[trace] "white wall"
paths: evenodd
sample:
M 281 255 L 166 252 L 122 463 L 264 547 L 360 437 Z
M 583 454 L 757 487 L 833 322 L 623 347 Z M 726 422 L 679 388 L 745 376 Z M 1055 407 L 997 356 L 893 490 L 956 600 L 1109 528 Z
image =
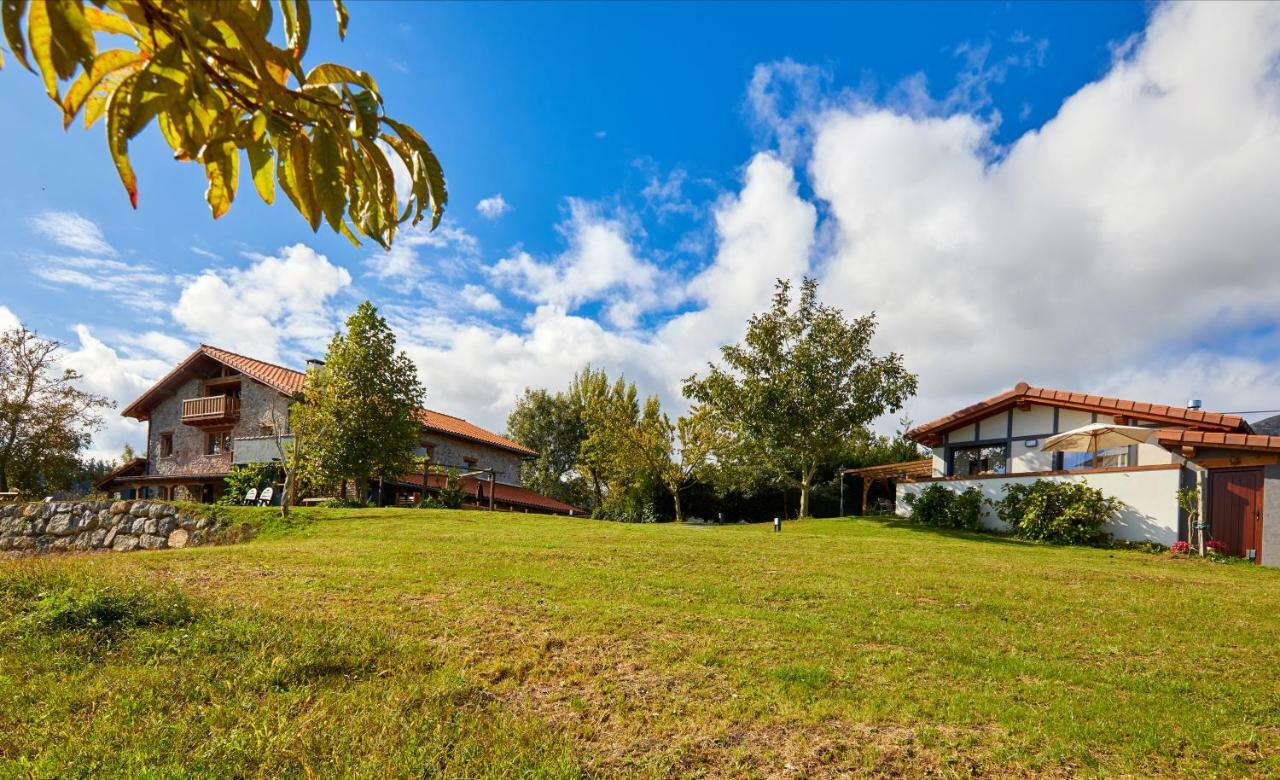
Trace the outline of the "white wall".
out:
M 1058 418 L 1058 431 L 1062 432 L 1071 430 L 1093 423 L 1093 413 L 1079 411 L 1071 409 L 1059 409 Z M 1109 419 L 1104 422 L 1110 422 Z
M 1053 407 L 1041 405 L 1032 405 L 1026 412 L 1015 408 L 1013 412 L 1013 433 L 1014 437 L 1023 436 L 1037 436 L 1046 437 L 1054 432 L 1053 425 Z
M 972 424 L 971 424 L 947 433 L 947 441 L 952 444 L 975 441 L 976 426 Z
M 1002 498 L 1004 485 L 1014 483 L 1029 483 L 1039 478 L 1073 482 L 1084 482 L 1123 502 L 1123 507 L 1117 520 L 1104 529 L 1118 539 L 1130 541 L 1152 541 L 1168 546 L 1178 539 L 1178 507 L 1176 498 L 1180 472 L 1177 467 L 1157 470 L 1137 470 L 1043 476 L 1030 475 L 962 480 L 947 480 L 937 483 L 959 493 L 970 487 L 977 487 L 990 502 Z M 914 495 L 933 482 L 904 482 L 897 484 L 897 513 L 902 516 L 909 516 L 909 508 L 904 500 L 907 495 Z M 984 507 L 984 523 L 992 528 L 1001 529 L 1005 527 L 989 507 Z
M 1008 435 L 1008 429 L 1009 423 L 1008 412 L 1002 412 L 980 421 L 977 432 L 977 437 L 982 440 L 999 439 L 1005 439 Z

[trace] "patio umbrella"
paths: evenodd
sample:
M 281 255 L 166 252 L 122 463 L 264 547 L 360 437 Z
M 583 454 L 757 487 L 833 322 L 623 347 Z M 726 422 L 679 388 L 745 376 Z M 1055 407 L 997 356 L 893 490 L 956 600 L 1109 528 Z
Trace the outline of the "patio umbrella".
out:
M 1156 429 L 1114 424 L 1093 423 L 1047 438 L 1041 451 L 1092 451 L 1094 466 L 1098 463 L 1099 450 L 1145 443 L 1156 433 Z

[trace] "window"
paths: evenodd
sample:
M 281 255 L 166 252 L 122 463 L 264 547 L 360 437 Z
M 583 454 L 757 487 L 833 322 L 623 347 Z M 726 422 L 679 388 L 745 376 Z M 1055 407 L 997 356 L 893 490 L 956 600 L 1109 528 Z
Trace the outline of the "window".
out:
M 230 430 L 208 432 L 206 440 L 206 455 L 216 455 L 232 451 L 232 439 Z
M 158 454 L 159 457 L 171 457 L 173 454 L 173 432 L 164 432 L 159 435 Z
M 270 424 L 260 424 L 260 435 L 265 437 L 269 437 L 274 436 L 274 426 Z
M 1121 467 L 1130 465 L 1130 447 L 1119 447 L 1099 451 L 1097 464 L 1094 463 L 1094 457 L 1092 452 L 1063 452 L 1062 457 L 1062 468 L 1066 470 L 1094 468 L 1106 468 Z
M 1007 472 L 1008 456 L 1008 449 L 1006 444 L 955 448 L 952 451 L 952 476 L 971 476 L 985 474 L 1003 474 Z

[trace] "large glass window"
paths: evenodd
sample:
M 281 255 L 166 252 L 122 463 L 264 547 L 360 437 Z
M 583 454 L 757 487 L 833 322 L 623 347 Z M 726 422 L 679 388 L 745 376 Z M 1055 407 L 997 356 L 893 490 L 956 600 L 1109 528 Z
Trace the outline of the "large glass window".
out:
M 208 432 L 206 442 L 206 455 L 216 455 L 232 451 L 232 440 L 231 431 L 224 431 Z
M 1062 468 L 1068 470 L 1077 469 L 1122 467 L 1130 465 L 1130 447 L 1122 447 L 1100 450 L 1095 464 L 1093 452 L 1063 452 Z
M 985 474 L 1002 474 L 1007 473 L 1008 465 L 1008 448 L 1006 444 L 955 448 L 952 451 L 952 476 L 971 476 Z

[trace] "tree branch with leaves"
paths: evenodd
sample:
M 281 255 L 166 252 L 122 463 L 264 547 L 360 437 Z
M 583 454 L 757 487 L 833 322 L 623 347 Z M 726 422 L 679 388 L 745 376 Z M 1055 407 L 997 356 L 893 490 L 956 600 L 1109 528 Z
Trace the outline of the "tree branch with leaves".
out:
M 139 191 L 128 144 L 154 120 L 177 160 L 202 164 L 207 181 L 206 198 L 215 220 L 227 212 L 237 193 L 242 150 L 258 195 L 268 204 L 274 203 L 276 182 L 315 232 L 323 221 L 358 246 L 360 234 L 388 249 L 401 223 L 430 217 L 432 229 L 439 223 L 448 199 L 443 170 L 433 150 L 416 130 L 387 116 L 377 83 L 369 73 L 333 63 L 302 67 L 312 28 L 309 0 L 91 0 L 2 0 L 0 14 L 5 38 L 16 60 L 42 78 L 48 96 L 59 106 L 65 129 L 81 114 L 86 128 L 105 117 L 108 150 L 132 205 L 137 208 Z M 406 204 L 398 202 L 392 156 L 408 170 L 411 194 Z M 334 0 L 339 36 L 344 38 L 349 15 L 341 0 Z M 271 41 L 275 7 L 280 12 L 283 46 Z M 98 50 L 99 38 L 122 46 Z

